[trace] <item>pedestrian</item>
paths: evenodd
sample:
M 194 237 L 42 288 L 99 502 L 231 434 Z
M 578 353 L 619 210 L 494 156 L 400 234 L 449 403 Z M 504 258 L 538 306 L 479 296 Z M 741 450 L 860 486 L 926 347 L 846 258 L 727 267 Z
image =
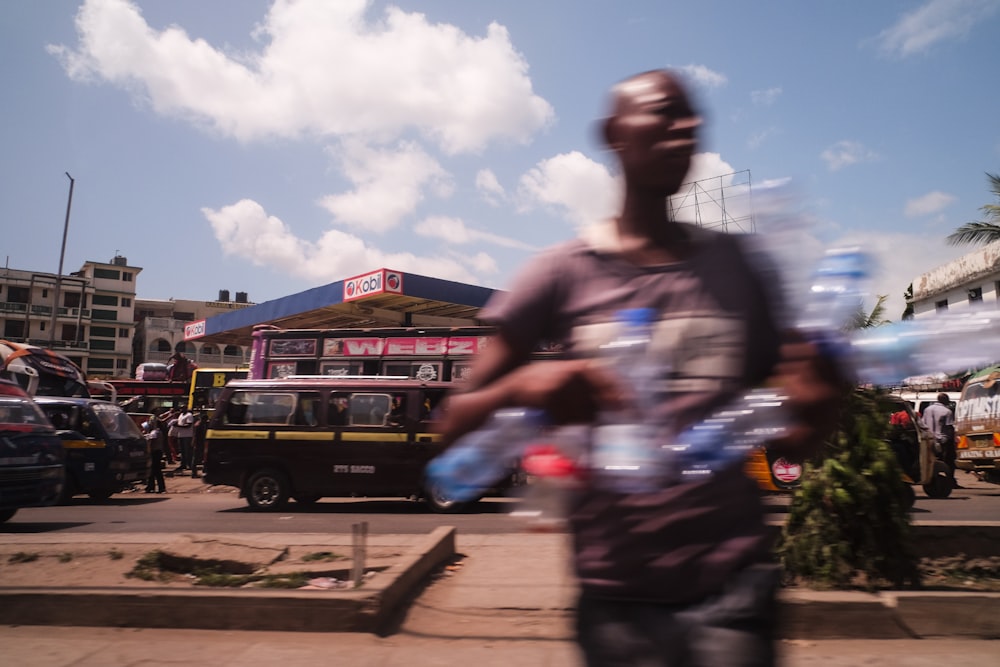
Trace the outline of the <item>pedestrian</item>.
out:
M 193 414 L 187 407 L 180 409 L 177 417 L 175 431 L 180 452 L 181 460 L 181 465 L 178 470 L 195 470 L 193 460 L 193 442 L 195 422 L 195 418 Z
M 146 493 L 166 493 L 163 471 L 164 447 L 164 440 L 159 421 L 155 415 L 143 424 L 144 437 L 149 444 L 150 456 L 150 470 L 145 489 Z
M 921 420 L 922 424 L 933 434 L 941 460 L 947 465 L 953 488 L 963 488 L 955 479 L 956 460 L 957 456 L 954 423 L 954 414 L 951 407 L 951 400 L 947 393 L 942 392 L 938 394 L 936 402 L 925 408 Z
M 161 428 L 166 427 L 167 447 L 165 454 L 169 464 L 181 463 L 180 450 L 177 435 L 177 419 L 179 414 L 177 410 L 171 408 L 160 416 Z
M 676 74 L 653 70 L 630 78 L 613 88 L 610 115 L 603 123 L 603 138 L 620 165 L 624 195 L 618 217 L 587 230 L 582 237 L 545 250 L 522 270 L 510 289 L 495 296 L 480 313 L 498 332 L 476 359 L 470 380 L 446 400 L 442 426 L 446 443 L 481 425 L 494 410 L 507 406 L 543 407 L 556 423 L 594 422 L 600 407 L 624 407 L 630 391 L 595 360 L 600 345 L 610 339 L 617 313 L 624 308 L 655 308 L 652 348 L 670 363 L 665 395 L 656 406 L 679 430 L 705 417 L 743 389 L 767 382 L 785 389 L 794 418 L 788 438 L 771 446 L 784 457 L 800 459 L 835 422 L 842 388 L 832 364 L 819 356 L 816 347 L 798 338 L 783 337 L 775 321 L 777 290 L 748 258 L 741 238 L 674 221 L 667 198 L 677 192 L 690 167 L 701 119 Z M 780 578 L 759 489 L 735 464 L 710 476 L 637 493 L 613 491 L 585 479 L 570 504 L 568 517 L 580 590 L 576 623 L 577 639 L 587 665 L 721 666 L 774 665 L 775 597 Z M 544 342 L 560 344 L 565 353 L 559 360 L 532 361 L 529 356 Z
M 204 410 L 200 409 L 195 411 L 194 434 L 192 448 L 192 461 L 191 478 L 199 478 L 199 466 L 204 459 L 205 442 L 209 419 L 208 416 Z

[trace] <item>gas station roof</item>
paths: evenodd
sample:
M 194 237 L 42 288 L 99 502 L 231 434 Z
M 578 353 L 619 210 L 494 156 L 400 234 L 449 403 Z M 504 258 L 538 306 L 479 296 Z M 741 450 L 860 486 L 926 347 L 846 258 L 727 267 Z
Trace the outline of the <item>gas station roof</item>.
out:
M 477 315 L 480 309 L 494 293 L 493 289 L 381 268 L 371 272 L 188 324 L 185 328 L 185 339 L 221 345 L 250 345 L 253 326 L 268 324 L 284 329 L 314 329 L 440 326 L 470 326 L 482 324 Z

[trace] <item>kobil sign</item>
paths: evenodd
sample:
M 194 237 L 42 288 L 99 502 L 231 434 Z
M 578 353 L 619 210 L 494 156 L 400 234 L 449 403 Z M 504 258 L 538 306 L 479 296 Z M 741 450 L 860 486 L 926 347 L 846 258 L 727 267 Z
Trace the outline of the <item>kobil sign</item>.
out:
M 402 294 L 402 273 L 386 269 L 379 270 L 344 280 L 342 302 L 347 302 L 374 295 L 385 293 Z

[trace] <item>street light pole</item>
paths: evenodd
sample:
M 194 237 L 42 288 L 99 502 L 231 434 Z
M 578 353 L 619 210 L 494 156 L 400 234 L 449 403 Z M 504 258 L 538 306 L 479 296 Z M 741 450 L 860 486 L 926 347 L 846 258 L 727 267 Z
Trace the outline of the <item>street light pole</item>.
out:
M 50 346 L 54 343 L 56 326 L 56 320 L 59 307 L 59 302 L 63 269 L 64 258 L 73 193 L 75 181 L 69 173 L 65 172 L 66 176 L 69 178 L 70 184 L 65 219 L 60 255 L 54 293 L 54 301 L 50 324 L 50 332 L 49 336 Z

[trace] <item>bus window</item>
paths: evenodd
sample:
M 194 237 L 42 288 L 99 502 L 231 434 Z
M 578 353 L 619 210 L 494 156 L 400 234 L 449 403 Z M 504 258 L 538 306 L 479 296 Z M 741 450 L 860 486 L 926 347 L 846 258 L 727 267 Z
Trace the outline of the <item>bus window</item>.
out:
M 391 426 L 400 426 L 404 425 L 406 416 L 406 404 L 405 395 L 397 394 L 392 397 L 391 409 L 387 418 L 387 423 Z
M 348 394 L 341 392 L 331 393 L 328 409 L 328 424 L 331 426 L 346 426 L 348 423 L 348 411 L 349 401 Z
M 316 392 L 301 392 L 298 396 L 298 401 L 290 423 L 294 425 L 309 426 L 317 426 L 319 422 L 318 418 L 320 403 L 320 395 Z
M 351 395 L 349 407 L 349 423 L 353 426 L 384 426 L 388 415 L 391 409 L 391 397 L 387 394 L 363 394 L 357 393 Z

